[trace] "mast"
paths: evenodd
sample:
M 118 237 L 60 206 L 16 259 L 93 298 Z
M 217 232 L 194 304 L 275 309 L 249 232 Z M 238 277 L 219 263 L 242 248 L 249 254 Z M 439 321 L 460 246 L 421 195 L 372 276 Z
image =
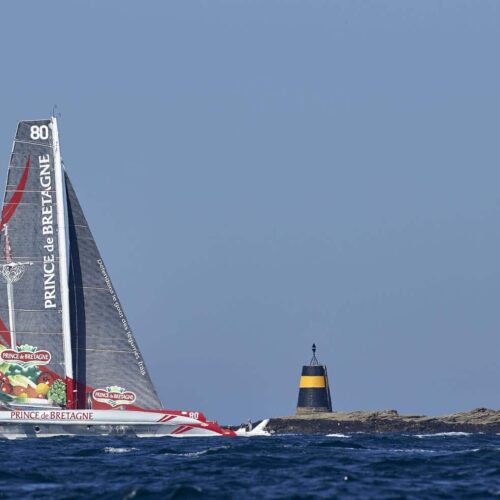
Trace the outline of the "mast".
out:
M 51 116 L 52 130 L 52 134 L 54 157 L 54 164 L 58 230 L 59 268 L 61 299 L 63 340 L 67 393 L 67 406 L 70 410 L 74 408 L 73 380 L 73 369 L 71 343 L 70 314 L 69 304 L 67 250 L 66 237 L 66 232 L 64 190 L 63 176 L 59 140 L 57 121 L 56 117 Z

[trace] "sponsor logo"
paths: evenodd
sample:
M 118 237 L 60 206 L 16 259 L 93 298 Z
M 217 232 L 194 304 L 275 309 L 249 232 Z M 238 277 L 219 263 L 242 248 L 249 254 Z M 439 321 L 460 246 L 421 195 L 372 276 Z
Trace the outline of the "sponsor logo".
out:
M 43 256 L 43 297 L 44 309 L 56 309 L 57 305 L 56 288 L 56 278 L 55 241 L 57 234 L 55 208 L 55 200 L 53 194 L 53 187 L 51 165 L 51 156 L 48 154 L 38 156 L 39 164 L 39 175 L 41 194 L 41 217 L 44 255 Z
M 10 412 L 10 418 L 13 420 L 87 420 L 93 420 L 93 413 L 86 411 L 76 412 L 54 411 L 23 411 L 18 410 Z
M 94 400 L 103 403 L 110 405 L 112 407 L 123 405 L 128 405 L 133 404 L 136 400 L 136 394 L 121 387 L 117 386 L 110 386 L 103 389 L 95 389 L 92 394 Z
M 16 350 L 12 349 L 5 349 L 0 354 L 0 358 L 3 362 L 7 362 L 25 368 L 49 364 L 52 356 L 49 351 L 43 350 L 37 350 L 36 348 L 29 346 L 19 346 Z

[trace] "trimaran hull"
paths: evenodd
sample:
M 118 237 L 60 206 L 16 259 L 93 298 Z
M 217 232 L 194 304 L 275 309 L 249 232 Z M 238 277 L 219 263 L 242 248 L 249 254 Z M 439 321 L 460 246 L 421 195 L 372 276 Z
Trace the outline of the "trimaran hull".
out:
M 194 437 L 235 436 L 234 431 L 227 429 L 222 429 L 216 422 L 209 422 L 189 417 L 189 412 L 147 411 L 91 410 L 40 410 L 22 410 L 0 411 L 0 439 L 15 439 L 35 437 L 76 436 L 122 436 L 145 437 Z

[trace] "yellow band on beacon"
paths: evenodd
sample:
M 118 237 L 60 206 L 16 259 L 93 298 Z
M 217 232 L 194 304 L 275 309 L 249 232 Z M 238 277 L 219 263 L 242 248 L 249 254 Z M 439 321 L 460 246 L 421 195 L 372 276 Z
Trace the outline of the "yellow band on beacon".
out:
M 325 377 L 321 375 L 322 376 L 301 376 L 300 383 L 300 388 L 325 388 L 326 386 L 325 381 Z

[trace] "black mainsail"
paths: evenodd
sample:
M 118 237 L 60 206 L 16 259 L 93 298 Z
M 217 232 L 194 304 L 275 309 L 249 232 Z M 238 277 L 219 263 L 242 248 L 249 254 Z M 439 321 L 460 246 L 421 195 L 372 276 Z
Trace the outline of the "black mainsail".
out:
M 72 357 L 77 394 L 76 408 L 94 407 L 110 397 L 110 389 L 118 385 L 123 394 L 129 394 L 129 401 L 135 406 L 146 409 L 161 409 L 161 403 L 147 371 L 145 363 L 96 244 L 73 187 L 66 172 L 65 174 L 70 252 L 69 285 Z M 121 403 L 122 408 L 127 408 L 127 404 Z M 114 402 L 118 402 L 118 394 Z
M 0 371 L 2 375 L 1 391 L 7 397 L 26 402 L 41 404 L 47 403 L 48 383 L 42 386 L 42 382 L 53 382 L 57 379 L 64 392 L 64 385 L 71 375 L 71 368 L 66 361 L 68 331 L 65 333 L 65 321 L 63 284 L 65 277 L 61 275 L 61 242 L 59 238 L 64 231 L 59 204 L 62 197 L 57 190 L 58 183 L 62 185 L 57 169 L 58 159 L 57 122 L 51 120 L 23 121 L 18 124 L 9 166 L 1 220 L 0 259 L 0 335 Z M 65 404 L 65 396 L 58 403 Z

